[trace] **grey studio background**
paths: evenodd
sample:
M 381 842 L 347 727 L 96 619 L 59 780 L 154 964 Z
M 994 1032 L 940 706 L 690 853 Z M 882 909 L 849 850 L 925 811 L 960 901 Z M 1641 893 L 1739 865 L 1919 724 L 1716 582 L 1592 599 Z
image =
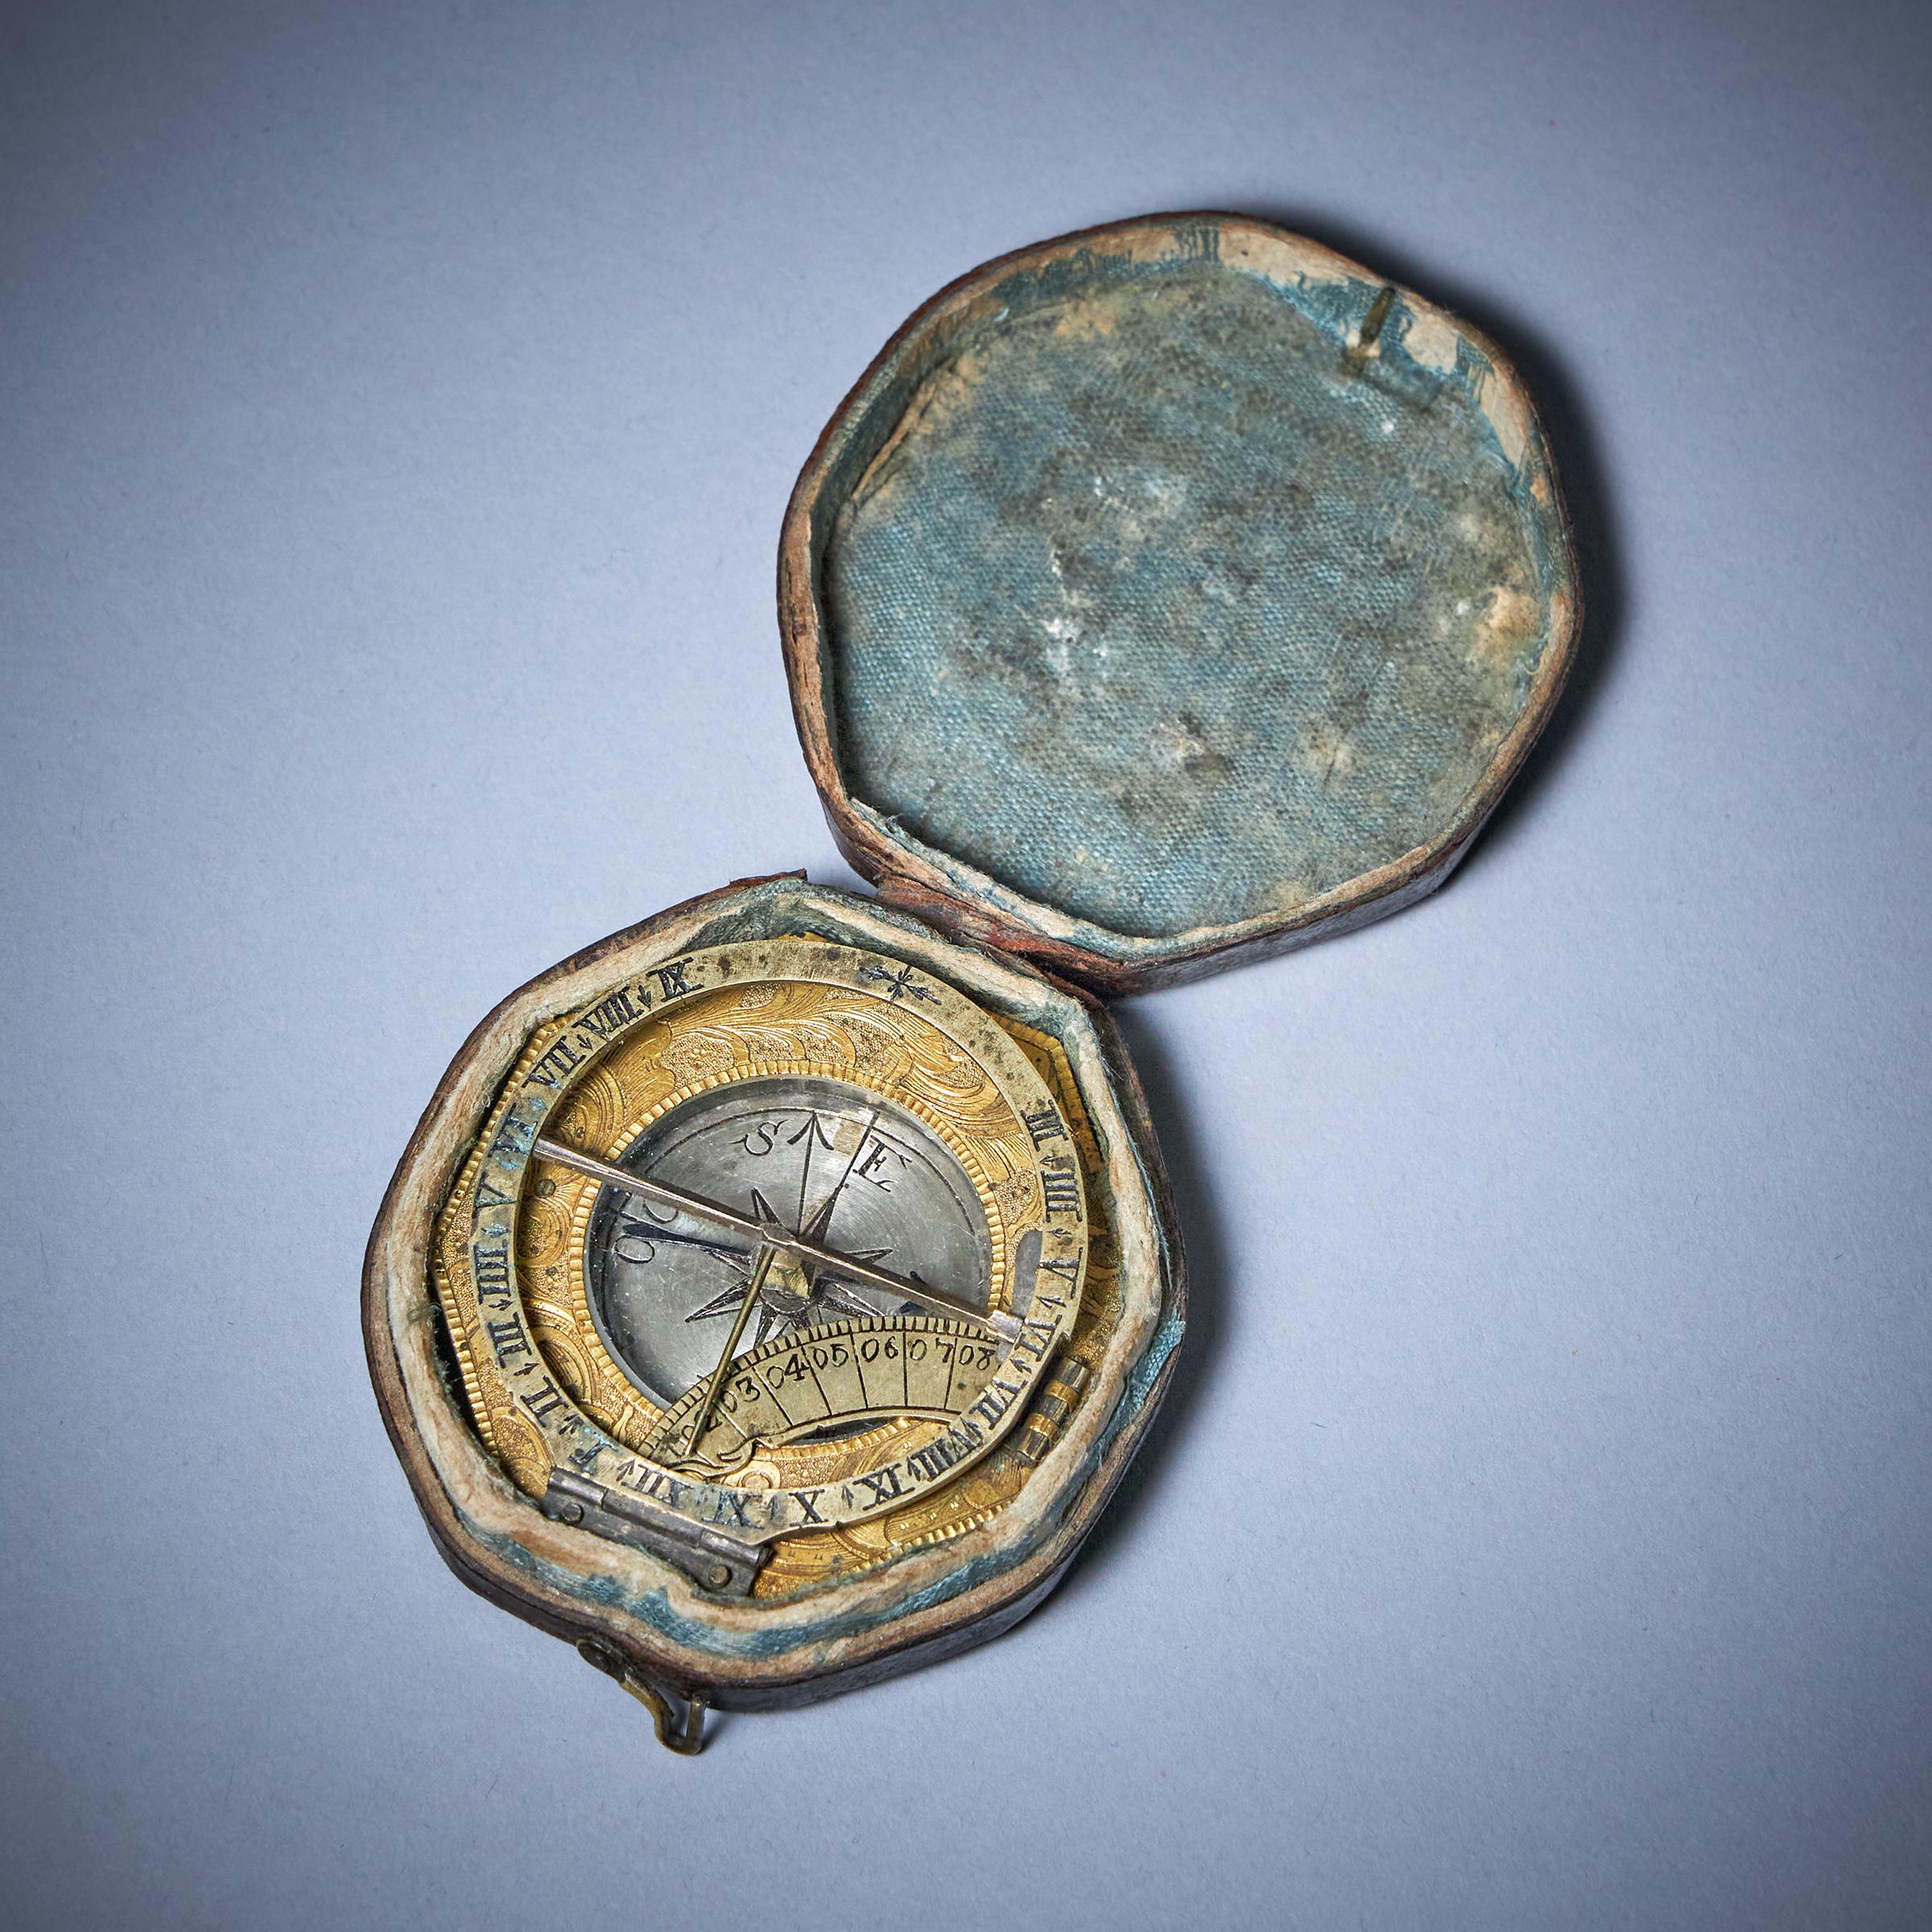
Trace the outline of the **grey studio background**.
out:
M 0 174 L 6 1170 L 2 1917 L 19 1927 L 785 1926 L 1909 1926 L 1931 1918 L 1927 1245 L 1927 15 L 1917 6 L 16 6 L 5 17 Z M 939 1669 L 793 1715 L 725 1720 L 695 1763 L 662 1753 L 640 1709 L 571 1653 L 465 1592 L 432 1552 L 367 1392 L 356 1313 L 361 1249 L 393 1163 L 450 1055 L 503 993 L 580 944 L 702 889 L 784 866 L 844 881 L 795 747 L 774 638 L 774 547 L 789 483 L 844 388 L 917 303 L 985 257 L 1075 226 L 1177 205 L 1236 207 L 1299 226 L 1471 314 L 1521 358 L 1573 496 L 1591 608 L 1581 671 L 1542 752 L 1451 886 L 1402 918 L 1305 953 L 1129 1004 L 1193 1260 L 1194 1321 L 1168 1421 L 1064 1589 L 1011 1637 Z

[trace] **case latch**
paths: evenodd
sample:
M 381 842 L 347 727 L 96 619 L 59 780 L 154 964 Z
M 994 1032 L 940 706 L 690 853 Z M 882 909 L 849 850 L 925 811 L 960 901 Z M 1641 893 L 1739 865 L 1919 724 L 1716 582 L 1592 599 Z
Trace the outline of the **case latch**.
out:
M 642 1675 L 613 1647 L 595 1637 L 580 1639 L 576 1647 L 584 1659 L 613 1679 L 651 1711 L 657 1740 L 679 1755 L 698 1755 L 703 1747 L 707 1699 L 694 1691 L 684 1699 L 682 1715 L 677 1711 L 671 1694 Z

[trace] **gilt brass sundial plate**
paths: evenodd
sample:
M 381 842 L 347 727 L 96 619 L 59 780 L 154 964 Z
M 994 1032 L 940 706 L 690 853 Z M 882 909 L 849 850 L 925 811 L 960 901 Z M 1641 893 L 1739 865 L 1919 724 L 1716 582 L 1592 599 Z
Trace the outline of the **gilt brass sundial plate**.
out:
M 385 1417 L 439 1546 L 464 1581 L 580 1648 L 654 1706 L 667 1741 L 696 1741 L 673 1703 L 750 1710 L 805 1700 L 948 1653 L 1006 1628 L 1052 1587 L 1154 1416 L 1181 1328 L 1181 1284 L 1145 1107 L 1103 1010 L 1018 963 L 961 945 L 876 903 L 783 878 L 744 883 L 669 911 L 562 964 L 503 1002 L 459 1055 L 403 1159 L 371 1241 L 364 1298 L 370 1363 Z
M 558 1475 L 606 1483 L 755 1546 L 897 1513 L 972 1469 L 1005 1439 L 1072 1334 L 1088 1257 L 1085 1196 L 1067 1118 L 1013 1038 L 948 985 L 886 956 L 791 935 L 684 955 L 538 1030 L 520 1057 L 440 1219 L 437 1282 L 478 1429 L 519 1487 L 543 1498 Z M 635 1172 L 815 1245 L 811 1254 L 766 1248 L 753 1234 L 603 1177 Z M 933 1297 L 919 1300 L 868 1278 L 886 1269 Z

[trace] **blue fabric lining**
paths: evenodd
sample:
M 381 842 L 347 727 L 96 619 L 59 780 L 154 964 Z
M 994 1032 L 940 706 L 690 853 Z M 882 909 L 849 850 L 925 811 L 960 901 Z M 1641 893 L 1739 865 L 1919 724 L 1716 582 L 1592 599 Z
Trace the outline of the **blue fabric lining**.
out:
M 1116 934 L 1150 939 L 1286 912 L 1429 841 L 1455 814 L 1524 711 L 1550 630 L 1552 592 L 1568 588 L 1559 518 L 1537 437 L 1509 452 L 1480 404 L 1491 371 L 1478 346 L 1431 316 L 1428 361 L 1406 352 L 1418 315 L 1391 292 L 1372 355 L 1350 349 L 1380 291 L 1370 283 L 1284 284 L 1220 261 L 1210 229 L 1200 247 L 1158 262 L 1096 250 L 1017 274 L 967 320 L 913 338 L 874 389 L 828 485 L 819 575 L 839 753 L 852 793 L 899 832 L 1035 901 Z

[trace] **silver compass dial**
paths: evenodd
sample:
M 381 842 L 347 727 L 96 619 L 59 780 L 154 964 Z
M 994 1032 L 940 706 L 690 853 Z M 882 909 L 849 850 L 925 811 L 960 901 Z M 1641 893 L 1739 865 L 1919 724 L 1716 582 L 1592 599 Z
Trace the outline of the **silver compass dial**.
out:
M 616 1164 L 813 1239 L 821 1245 L 916 1280 L 978 1307 L 987 1307 L 991 1248 L 985 1215 L 965 1171 L 931 1129 L 910 1112 L 857 1088 L 816 1077 L 772 1077 L 720 1088 L 683 1104 L 639 1136 Z M 606 1346 L 642 1393 L 667 1407 L 710 1373 L 750 1280 L 754 1241 L 606 1186 L 592 1211 L 586 1255 L 589 1307 Z M 770 1269 L 738 1346 L 741 1355 L 791 1330 L 861 1316 L 923 1313 L 888 1291 L 786 1258 Z

